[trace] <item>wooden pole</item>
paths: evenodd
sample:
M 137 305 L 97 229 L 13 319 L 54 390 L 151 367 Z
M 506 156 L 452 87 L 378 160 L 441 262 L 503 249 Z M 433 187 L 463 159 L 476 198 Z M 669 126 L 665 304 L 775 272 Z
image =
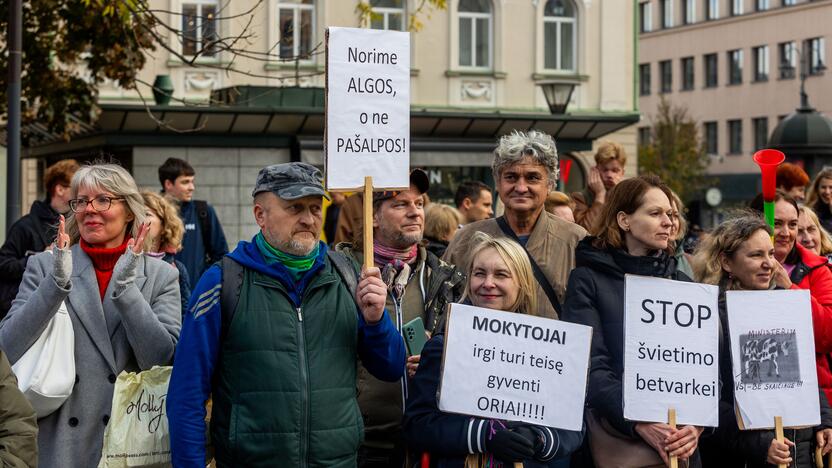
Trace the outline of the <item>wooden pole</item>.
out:
M 776 440 L 780 442 L 784 442 L 784 430 L 781 416 L 775 416 L 775 428 Z M 787 468 L 787 464 L 778 464 L 778 468 Z
M 818 448 L 815 449 L 815 463 L 817 468 L 823 468 L 824 464 L 823 460 L 822 449 L 818 447 Z
M 668 408 L 668 424 L 672 429 L 676 429 L 677 424 L 676 421 L 676 412 L 674 408 Z M 670 456 L 670 468 L 678 468 L 678 456 Z
M 372 176 L 365 176 L 363 202 L 364 213 L 363 218 L 364 268 L 370 268 L 374 267 L 373 241 L 373 181 Z

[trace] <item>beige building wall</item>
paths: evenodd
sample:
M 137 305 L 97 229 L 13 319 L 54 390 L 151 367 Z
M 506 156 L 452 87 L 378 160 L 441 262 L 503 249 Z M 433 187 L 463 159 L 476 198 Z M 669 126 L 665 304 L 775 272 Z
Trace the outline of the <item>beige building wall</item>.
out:
M 686 106 L 693 117 L 701 123 L 715 121 L 718 129 L 718 151 L 710 159 L 709 173 L 717 174 L 759 173 L 750 156 L 755 152 L 753 118 L 767 117 L 769 137 L 781 116 L 789 115 L 798 107 L 800 79 L 780 79 L 778 43 L 795 41 L 799 50 L 804 40 L 819 37 L 825 38 L 825 57 L 832 57 L 831 45 L 832 3 L 828 0 L 795 0 L 795 5 L 783 6 L 783 0 L 769 0 L 769 10 L 755 11 L 756 0 L 742 0 L 743 14 L 731 17 L 732 0 L 719 0 L 719 19 L 705 21 L 704 2 L 696 1 L 696 23 L 682 26 L 684 2 L 673 0 L 673 27 L 662 29 L 660 0 L 640 1 L 649 6 L 652 13 L 652 32 L 640 34 L 638 63 L 651 65 L 651 93 L 639 98 L 643 118 L 641 126 L 648 126 L 662 96 L 659 61 L 672 60 L 672 91 L 662 95 L 673 103 Z M 832 114 L 832 95 L 828 91 L 832 82 L 832 73 L 809 77 L 805 83 L 812 107 L 827 115 Z M 754 65 L 753 47 L 768 45 L 768 81 L 753 82 Z M 728 50 L 743 50 L 742 82 L 736 85 L 728 84 L 729 70 Z M 742 120 L 742 153 L 729 155 L 729 134 L 727 120 Z M 717 53 L 718 86 L 705 89 L 705 73 L 704 54 Z M 694 88 L 688 91 L 682 91 L 682 57 L 694 57 Z

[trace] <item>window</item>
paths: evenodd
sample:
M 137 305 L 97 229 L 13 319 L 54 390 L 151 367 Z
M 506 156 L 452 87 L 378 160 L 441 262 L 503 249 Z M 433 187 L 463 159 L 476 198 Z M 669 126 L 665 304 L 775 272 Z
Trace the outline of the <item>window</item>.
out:
M 459 13 L 459 67 L 486 68 L 491 68 L 492 28 L 492 8 L 490 0 L 460 0 L 458 9 Z
M 779 70 L 780 79 L 791 79 L 795 77 L 796 61 L 796 46 L 795 42 L 784 42 L 778 44 L 779 58 L 778 62 Z
M 651 70 L 649 62 L 648 64 L 639 64 L 639 85 L 640 95 L 645 96 L 651 94 Z
M 315 8 L 313 0 L 282 0 L 278 3 L 279 45 L 279 57 L 288 59 L 295 58 L 307 60 L 311 59 L 310 54 L 313 49 L 314 31 L 314 16 Z
M 761 117 L 759 118 L 755 118 L 752 120 L 753 124 L 754 136 L 754 147 L 755 151 L 766 148 L 768 139 L 768 117 Z
M 715 20 L 719 18 L 719 0 L 705 0 L 706 10 L 706 20 Z
M 708 54 L 704 55 L 705 77 L 705 87 L 710 88 L 718 86 L 718 63 L 717 54 Z
M 659 62 L 660 74 L 660 93 L 668 93 L 672 92 L 672 64 L 671 60 L 667 60 Z
M 651 127 L 638 127 L 638 146 L 644 146 L 650 144 L 651 140 Z
M 684 24 L 692 24 L 696 22 L 696 0 L 683 0 L 684 11 L 683 18 Z
M 728 120 L 729 147 L 728 154 L 742 154 L 742 120 Z
M 706 153 L 709 154 L 714 155 L 718 154 L 718 131 L 717 122 L 705 122 L 704 125 L 705 141 L 705 145 Z
M 769 0 L 755 0 L 755 7 L 756 11 L 764 11 L 769 9 Z
M 807 65 L 808 67 L 807 71 L 809 75 L 817 75 L 822 74 L 825 69 L 825 42 L 824 38 L 813 38 L 805 41 L 804 46 L 804 52 L 809 61 Z
M 754 70 L 753 81 L 758 82 L 768 81 L 769 73 L 769 55 L 768 46 L 760 46 L 752 48 L 754 64 Z
M 743 6 L 744 0 L 732 0 L 731 5 L 731 9 L 730 14 L 733 16 L 742 15 L 743 13 Z
M 669 28 L 673 27 L 673 0 L 661 0 L 660 2 L 662 23 L 662 28 Z
M 403 31 L 405 24 L 405 0 L 371 0 L 370 3 L 373 13 L 370 20 L 370 28 L 374 29 L 385 30 Z
M 639 4 L 640 24 L 640 32 L 644 33 L 652 31 L 652 13 L 651 4 L 648 0 L 648 2 L 643 2 Z
M 796 0 L 782 0 L 783 7 L 784 6 L 791 6 L 796 4 Z
M 194 56 L 215 57 L 217 53 L 214 42 L 218 40 L 216 17 L 218 5 L 216 0 L 193 0 L 182 3 L 182 53 L 186 56 Z
M 692 90 L 694 87 L 694 57 L 685 57 L 681 59 L 681 71 L 682 81 L 681 90 Z
M 740 84 L 742 81 L 743 51 L 738 49 L 738 50 L 727 51 L 729 74 L 729 84 Z
M 544 68 L 548 70 L 575 71 L 576 43 L 576 9 L 570 0 L 548 0 L 544 9 Z

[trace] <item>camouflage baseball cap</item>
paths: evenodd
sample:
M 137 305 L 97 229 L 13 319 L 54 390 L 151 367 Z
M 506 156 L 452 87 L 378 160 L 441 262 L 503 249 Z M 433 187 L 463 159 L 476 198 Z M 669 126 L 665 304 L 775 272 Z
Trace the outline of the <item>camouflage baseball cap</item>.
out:
M 283 200 L 293 200 L 308 196 L 322 196 L 329 199 L 322 185 L 322 172 L 312 165 L 300 162 L 294 162 L 267 166 L 259 171 L 252 197 L 262 192 L 271 191 Z

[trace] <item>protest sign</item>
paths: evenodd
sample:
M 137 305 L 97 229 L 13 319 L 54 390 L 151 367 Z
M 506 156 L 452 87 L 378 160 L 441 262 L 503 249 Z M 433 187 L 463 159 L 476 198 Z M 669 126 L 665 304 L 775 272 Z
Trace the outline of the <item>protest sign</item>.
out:
M 727 291 L 726 296 L 727 314 L 731 347 L 735 402 L 740 427 L 746 429 L 769 429 L 774 427 L 775 417 L 780 416 L 785 427 L 813 426 L 820 423 L 820 413 L 810 295 L 809 290 L 777 290 L 773 291 Z
M 624 416 L 627 420 L 668 423 L 669 409 L 675 410 L 678 425 L 718 426 L 719 385 L 718 380 L 719 324 L 717 301 L 719 288 L 710 285 L 631 275 L 627 275 L 625 281 L 625 348 L 623 384 Z
M 503 420 L 518 421 L 577 431 L 582 429 L 584 403 L 592 329 L 586 326 L 516 313 L 505 312 L 459 304 L 452 304 L 449 312 L 440 388 L 439 409 L 443 411 Z
M 374 189 L 409 188 L 410 138 L 410 33 L 382 30 L 330 27 L 327 31 L 326 110 L 325 149 L 326 157 L 326 186 L 328 190 L 354 190 L 365 186 L 365 177 L 372 177 Z

